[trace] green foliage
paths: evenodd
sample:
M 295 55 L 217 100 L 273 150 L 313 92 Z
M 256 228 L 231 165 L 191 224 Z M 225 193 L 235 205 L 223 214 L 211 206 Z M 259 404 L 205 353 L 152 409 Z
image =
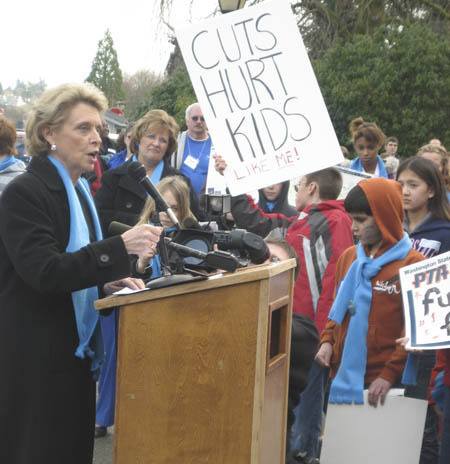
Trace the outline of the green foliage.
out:
M 122 86 L 123 82 L 122 72 L 120 68 L 116 52 L 111 34 L 109 30 L 107 30 L 103 39 L 99 41 L 96 55 L 93 61 L 91 71 L 86 81 L 93 84 L 103 91 L 108 99 L 110 106 L 114 106 L 119 101 L 123 99 L 124 95 Z
M 197 100 L 188 74 L 184 67 L 180 66 L 174 73 L 169 76 L 159 84 L 154 87 L 150 97 L 147 101 L 143 103 L 139 109 L 139 116 L 141 116 L 151 109 L 162 109 L 175 118 L 180 126 L 180 128 L 184 128 L 185 124 L 185 108 Z
M 450 35 L 434 33 L 430 28 L 417 23 L 395 31 L 380 28 L 372 35 L 357 36 L 349 42 L 336 44 L 314 63 L 315 71 L 340 143 L 349 146 L 348 124 L 353 117 L 361 116 L 366 120 L 375 122 L 383 129 L 387 136 L 397 136 L 400 141 L 400 154 L 407 156 L 414 154 L 418 148 L 433 137 L 440 138 L 445 145 L 450 146 L 450 127 L 448 123 L 450 116 L 450 61 L 445 57 L 450 57 Z

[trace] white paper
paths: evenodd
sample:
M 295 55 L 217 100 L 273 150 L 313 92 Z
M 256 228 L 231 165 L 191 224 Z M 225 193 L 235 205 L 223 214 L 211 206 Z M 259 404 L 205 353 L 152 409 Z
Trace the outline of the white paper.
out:
M 150 289 L 144 288 L 146 289 L 139 289 L 135 290 L 127 287 L 125 287 L 120 290 L 116 292 L 113 293 L 113 295 L 125 295 L 142 292 L 144 291 L 148 291 Z
M 177 38 L 195 91 L 217 151 L 227 161 L 226 178 L 231 194 L 236 195 L 294 178 L 307 173 L 335 165 L 344 159 L 288 0 L 277 0 L 246 8 L 177 30 Z
M 397 389 L 389 393 L 384 406 L 372 407 L 367 404 L 367 391 L 365 391 L 365 405 L 341 405 L 329 404 L 327 414 L 320 463 L 325 464 L 414 464 L 419 463 L 427 405 L 426 401 L 402 397 Z
M 374 177 L 370 174 L 353 170 L 349 168 L 338 166 L 336 167 L 342 175 L 343 185 L 340 194 L 338 198 L 341 199 L 345 199 L 350 190 L 355 186 L 362 180 Z
M 450 251 L 445 253 L 415 264 L 410 265 L 400 269 L 400 274 L 405 320 L 405 333 L 409 340 L 407 347 L 418 349 L 437 349 L 450 348 Z

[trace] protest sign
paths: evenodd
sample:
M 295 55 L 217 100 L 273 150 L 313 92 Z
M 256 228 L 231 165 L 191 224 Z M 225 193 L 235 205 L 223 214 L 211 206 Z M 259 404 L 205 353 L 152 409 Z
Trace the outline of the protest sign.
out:
M 356 405 L 328 404 L 320 464 L 381 464 L 419 464 L 420 454 L 427 407 L 427 401 L 403 397 L 403 390 L 390 390 L 384 406 L 372 407 L 367 403 L 367 390 L 364 390 L 364 405 Z
M 450 348 L 450 252 L 446 253 L 400 269 L 400 277 L 405 317 L 405 333 L 409 340 L 407 347 L 411 348 L 424 349 Z
M 225 172 L 226 181 L 232 195 L 240 194 L 336 164 L 344 159 L 316 79 L 288 0 L 267 2 L 178 30 L 177 37 L 193 86 L 202 109 L 217 152 L 227 161 L 228 166 Z
M 343 181 L 343 185 L 340 194 L 338 198 L 341 199 L 345 199 L 349 191 L 355 186 L 362 180 L 374 177 L 372 175 L 364 172 L 360 172 L 346 167 L 337 166 L 336 168 L 340 171 Z

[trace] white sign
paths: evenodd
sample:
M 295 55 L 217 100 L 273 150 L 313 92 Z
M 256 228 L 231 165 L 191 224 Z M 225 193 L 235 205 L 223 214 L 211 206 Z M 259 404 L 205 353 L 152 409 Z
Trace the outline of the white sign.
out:
M 448 252 L 426 260 L 400 269 L 400 276 L 405 317 L 405 327 L 406 335 L 409 339 L 407 347 L 421 349 L 435 349 L 450 348 L 450 252 Z
M 239 10 L 177 31 L 177 38 L 199 102 L 206 119 L 216 150 L 227 162 L 225 176 L 232 195 L 244 193 L 337 164 L 344 159 L 288 0 L 278 0 Z
M 340 405 L 328 404 L 322 450 L 320 460 L 321 464 L 419 464 L 422 441 L 427 405 L 427 401 L 403 397 L 401 390 L 390 390 L 384 406 L 373 407 L 368 405 L 366 389 L 364 405 Z
M 340 166 L 335 166 L 340 172 L 342 177 L 343 183 L 342 188 L 340 194 L 338 198 L 341 199 L 345 199 L 350 190 L 355 186 L 362 180 L 374 177 L 370 174 L 363 172 L 356 171 L 352 169 Z

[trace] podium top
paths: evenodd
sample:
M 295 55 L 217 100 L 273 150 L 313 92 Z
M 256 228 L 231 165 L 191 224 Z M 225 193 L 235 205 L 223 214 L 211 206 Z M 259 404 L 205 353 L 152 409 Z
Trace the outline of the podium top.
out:
M 95 306 L 96 310 L 101 310 L 140 302 L 161 299 L 178 295 L 197 292 L 213 288 L 223 287 L 241 283 L 268 279 L 295 267 L 296 263 L 295 259 L 290 259 L 275 263 L 256 265 L 240 269 L 233 273 L 227 273 L 214 275 L 205 280 L 172 286 L 159 289 L 149 290 L 145 290 L 134 293 L 122 295 L 112 295 L 96 301 Z

